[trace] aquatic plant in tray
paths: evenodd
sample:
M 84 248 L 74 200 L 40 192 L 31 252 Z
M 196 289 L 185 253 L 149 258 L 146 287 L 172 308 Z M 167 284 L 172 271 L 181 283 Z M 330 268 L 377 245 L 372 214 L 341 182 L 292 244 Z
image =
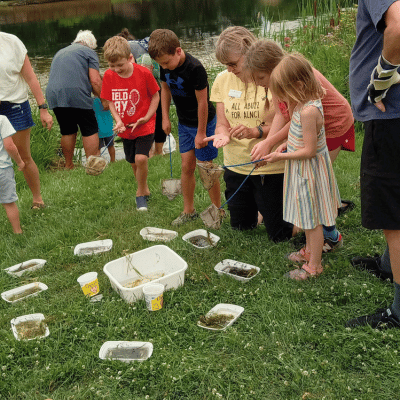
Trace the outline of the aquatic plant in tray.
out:
M 220 275 L 225 274 L 237 280 L 246 282 L 253 278 L 260 272 L 260 268 L 253 265 L 248 264 L 234 260 L 230 259 L 225 259 L 218 263 L 213 269 Z
M 17 340 L 29 340 L 43 338 L 48 336 L 50 332 L 48 327 L 45 321 L 44 315 L 40 313 L 31 314 L 18 317 L 11 320 L 11 327 L 14 335 Z
M 40 292 L 48 289 L 47 285 L 40 282 L 34 282 L 29 284 L 18 287 L 1 293 L 1 297 L 7 302 L 14 303 L 32 296 L 37 296 Z
M 220 303 L 214 307 L 205 315 L 200 317 L 197 325 L 200 327 L 211 330 L 225 330 L 229 326 L 233 324 L 236 320 L 242 313 L 245 309 L 243 307 L 231 304 Z

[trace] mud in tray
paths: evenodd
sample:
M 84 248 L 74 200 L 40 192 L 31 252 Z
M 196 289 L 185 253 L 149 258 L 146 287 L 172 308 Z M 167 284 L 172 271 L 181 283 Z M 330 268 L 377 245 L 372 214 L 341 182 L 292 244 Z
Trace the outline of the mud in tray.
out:
M 44 315 L 40 313 L 31 314 L 18 317 L 11 320 L 11 327 L 14 335 L 17 340 L 30 340 L 42 338 L 46 337 L 50 334 L 49 329 L 46 324 Z
M 182 239 L 191 244 L 195 247 L 201 249 L 209 248 L 211 247 L 215 247 L 220 239 L 218 236 L 204 229 L 200 229 L 189 232 L 182 237 Z
M 91 242 L 81 243 L 76 246 L 74 250 L 74 254 L 80 256 L 88 255 L 92 255 L 108 251 L 110 251 L 113 245 L 113 243 L 111 239 L 104 239 L 106 240 L 93 241 Z
M 25 285 L 6 291 L 1 294 L 2 299 L 9 303 L 15 303 L 29 297 L 36 296 L 41 292 L 48 289 L 47 285 L 40 282 L 34 282 L 29 284 Z
M 32 259 L 15 265 L 11 267 L 5 269 L 5 271 L 9 274 L 13 276 L 18 276 L 18 277 L 24 274 L 25 273 L 34 271 L 41 268 L 46 264 L 46 260 L 42 259 Z
M 224 274 L 233 278 L 240 281 L 246 282 L 253 278 L 260 272 L 260 268 L 253 265 L 248 264 L 230 259 L 225 259 L 217 264 L 213 269 L 220 275 Z
M 205 315 L 200 317 L 197 325 L 205 329 L 220 331 L 225 329 L 233 324 L 236 320 L 242 313 L 244 310 L 244 308 L 240 306 L 231 304 L 220 303 L 214 307 Z
M 128 363 L 135 361 L 142 361 L 146 360 L 151 356 L 153 351 L 153 347 L 152 343 L 148 342 L 128 341 L 106 341 L 102 346 L 99 352 L 99 358 L 105 360 L 105 359 L 116 360 Z

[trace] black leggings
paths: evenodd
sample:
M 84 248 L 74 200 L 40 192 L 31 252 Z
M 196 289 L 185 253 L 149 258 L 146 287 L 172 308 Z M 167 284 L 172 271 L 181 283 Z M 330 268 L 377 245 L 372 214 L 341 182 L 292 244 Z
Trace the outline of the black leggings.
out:
M 257 225 L 258 210 L 262 214 L 267 233 L 272 241 L 277 242 L 290 239 L 292 236 L 293 225 L 283 220 L 283 174 L 270 174 L 268 175 L 251 175 L 240 189 L 228 203 L 228 207 L 230 214 L 232 228 L 241 230 L 254 229 Z M 226 189 L 225 193 L 226 199 L 229 199 L 241 184 L 246 177 L 246 175 L 236 173 L 226 168 L 224 175 L 224 179 L 226 183 Z

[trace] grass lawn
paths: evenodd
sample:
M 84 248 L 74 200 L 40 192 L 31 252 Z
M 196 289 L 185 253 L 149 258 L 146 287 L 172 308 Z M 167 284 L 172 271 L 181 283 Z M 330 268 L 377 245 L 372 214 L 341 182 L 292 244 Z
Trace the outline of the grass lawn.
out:
M 382 233 L 367 231 L 360 226 L 359 167 L 363 135 L 361 125 L 356 126 L 357 153 L 341 152 L 334 166 L 342 197 L 356 202 L 356 209 L 337 219 L 337 225 L 344 238 L 344 247 L 324 257 L 325 271 L 320 277 L 304 282 L 292 282 L 282 275 L 292 268 L 284 255 L 297 248 L 294 242 L 275 244 L 268 240 L 264 226 L 249 232 L 232 231 L 227 217 L 219 231 L 211 231 L 222 238 L 215 248 L 199 250 L 181 239 L 190 230 L 204 227 L 200 219 L 177 229 L 179 236 L 167 245 L 188 263 L 184 286 L 164 293 L 164 308 L 155 312 L 147 311 L 144 299 L 129 306 L 112 288 L 102 268 L 107 262 L 159 243 L 144 241 L 138 232 L 144 227 L 149 226 L 171 229 L 170 223 L 182 210 L 182 197 L 169 201 L 161 192 L 161 181 L 170 177 L 168 156 L 151 158 L 149 162 L 149 184 L 152 194 L 147 213 L 136 211 L 135 198 L 136 187 L 130 165 L 123 160 L 109 165 L 100 176 L 88 176 L 82 167 L 69 171 L 41 171 L 42 194 L 49 208 L 38 211 L 30 210 L 31 196 L 20 171 L 16 173 L 23 236 L 13 235 L 4 211 L 0 212 L 1 236 L 1 269 L 36 257 L 48 260 L 44 268 L 17 278 L 0 271 L 0 292 L 34 281 L 43 282 L 49 287 L 47 291 L 13 305 L 0 300 L 0 398 L 9 400 L 124 399 L 259 399 L 278 400 L 399 399 L 400 358 L 398 351 L 399 330 L 377 331 L 367 327 L 353 330 L 343 328 L 346 320 L 361 313 L 373 311 L 392 302 L 392 285 L 351 267 L 349 260 L 354 255 L 381 253 L 386 245 Z M 147 361 L 128 364 L 98 358 L 98 352 L 103 343 L 110 340 L 151 341 L 154 347 L 153 355 Z M 231 303 L 244 307 L 244 312 L 233 325 L 223 332 L 208 331 L 197 327 L 197 320 L 218 303 Z M 30 313 L 44 313 L 50 332 L 47 338 L 29 341 L 16 341 L 10 329 L 10 319 Z M 258 266 L 262 271 L 249 282 L 243 283 L 215 273 L 214 266 L 220 261 L 228 258 Z M 91 304 L 84 296 L 76 280 L 82 273 L 97 270 L 103 301 Z M 72 252 L 78 243 L 110 238 L 114 244 L 111 251 L 93 256 L 77 257 Z M 207 194 L 199 182 L 194 196 L 198 212 L 210 205 Z M 174 177 L 180 177 L 180 157 L 176 151 L 172 156 Z M 337 52 L 318 43 L 331 61 Z M 313 61 L 315 66 L 323 72 L 324 66 Z M 222 151 L 217 161 L 222 165 Z

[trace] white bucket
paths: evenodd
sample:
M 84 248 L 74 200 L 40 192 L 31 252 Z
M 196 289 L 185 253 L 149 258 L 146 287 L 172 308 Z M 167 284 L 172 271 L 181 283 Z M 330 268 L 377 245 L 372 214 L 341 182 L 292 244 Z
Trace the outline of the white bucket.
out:
M 77 281 L 80 285 L 85 296 L 91 297 L 94 296 L 99 293 L 99 288 L 98 277 L 97 279 L 98 273 L 96 272 L 90 272 L 80 276 L 77 280 Z
M 143 292 L 148 310 L 153 311 L 160 310 L 163 306 L 163 297 L 164 285 L 159 283 L 150 283 L 143 286 Z

